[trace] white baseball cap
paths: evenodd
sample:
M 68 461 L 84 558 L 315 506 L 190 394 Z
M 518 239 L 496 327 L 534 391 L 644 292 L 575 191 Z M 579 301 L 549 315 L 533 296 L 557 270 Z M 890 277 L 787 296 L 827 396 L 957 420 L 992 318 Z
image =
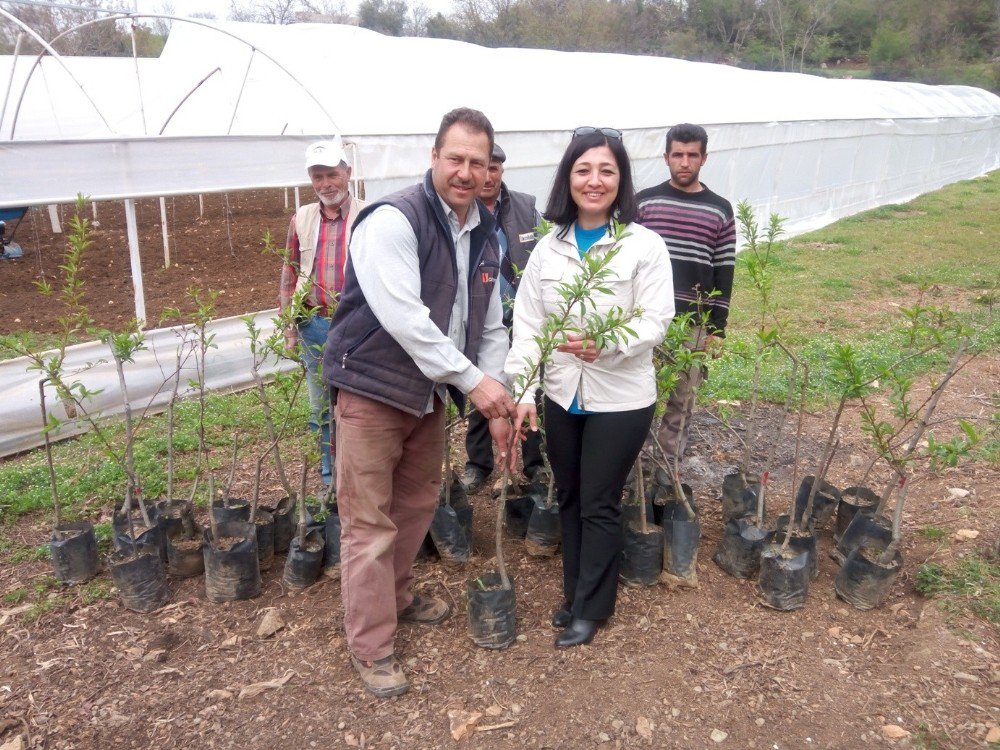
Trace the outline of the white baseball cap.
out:
M 305 165 L 307 170 L 311 167 L 317 166 L 336 167 L 343 163 L 347 164 L 347 158 L 343 148 L 341 140 L 338 138 L 333 140 L 316 141 L 307 147 Z

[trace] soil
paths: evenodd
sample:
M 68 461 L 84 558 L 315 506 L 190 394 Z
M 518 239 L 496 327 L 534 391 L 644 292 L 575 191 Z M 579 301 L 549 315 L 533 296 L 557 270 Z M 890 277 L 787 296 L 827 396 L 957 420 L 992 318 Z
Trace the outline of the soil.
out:
M 241 542 L 245 541 L 245 538 L 241 537 L 220 537 L 220 538 L 212 540 L 212 548 L 221 552 L 225 552 L 230 550 Z
M 326 577 L 298 594 L 283 587 L 281 563 L 262 575 L 263 593 L 255 600 L 216 604 L 208 602 L 202 577 L 170 581 L 172 603 L 149 615 L 127 611 L 108 589 L 107 573 L 86 586 L 55 588 L 49 561 L 13 562 L 10 550 L 0 554 L 0 747 L 20 736 L 28 748 L 418 748 L 710 748 L 766 749 L 901 747 L 975 748 L 1000 733 L 1000 631 L 966 610 L 949 611 L 914 592 L 915 573 L 926 560 L 949 564 L 973 553 L 995 555 L 1000 541 L 999 470 L 978 462 L 913 478 L 903 525 L 903 567 L 884 606 L 864 613 L 835 598 L 832 522 L 818 531 L 820 571 L 803 609 L 778 613 L 759 604 L 754 581 L 732 579 L 710 560 L 722 531 L 719 497 L 722 480 L 742 459 L 745 416 L 725 425 L 713 412 L 698 409 L 682 477 L 693 486 L 703 525 L 695 590 L 620 587 L 616 614 L 588 646 L 557 652 L 549 619 L 561 602 L 561 559 L 528 556 L 523 541 L 504 539 L 507 563 L 516 586 L 518 641 L 503 651 L 480 650 L 467 638 L 465 583 L 495 568 L 492 549 L 496 503 L 486 489 L 469 499 L 475 509 L 473 555 L 465 566 L 425 561 L 415 565 L 414 589 L 449 601 L 454 614 L 438 627 L 401 624 L 395 646 L 412 687 L 401 697 L 380 701 L 364 691 L 348 660 L 338 579 Z M 216 287 L 237 279 L 220 299 L 220 314 L 247 312 L 274 304 L 278 261 L 256 254 L 263 227 L 283 238 L 286 218 L 280 193 L 233 194 L 235 260 L 229 253 L 224 227 L 206 228 L 221 212 L 219 196 L 206 196 L 206 220 L 197 219 L 197 198 L 172 199 L 175 268 L 160 269 L 156 202 L 142 202 L 141 219 L 150 319 L 165 305 L 184 304 L 183 290 L 190 284 Z M 55 320 L 29 287 L 42 259 L 50 274 L 58 260 L 51 246 L 35 241 L 28 218 L 16 237 L 26 250 L 23 262 L 3 262 L 2 325 L 43 330 Z M 131 314 L 127 252 L 111 224 L 117 207 L 100 205 L 102 228 L 89 262 L 88 287 L 106 324 Z M 1000 379 L 1000 358 L 983 358 L 961 371 L 939 406 L 939 418 L 962 416 L 984 427 L 995 409 L 988 396 Z M 861 484 L 869 459 L 855 410 L 848 410 L 828 479 L 838 487 Z M 799 478 L 815 469 L 832 413 L 809 414 Z M 770 516 L 792 511 L 791 464 L 787 459 L 771 469 Z M 39 516 L 21 518 L 3 533 L 19 549 L 48 541 L 49 520 Z M 760 406 L 751 433 L 770 434 L 778 410 Z M 239 466 L 233 491 L 250 492 L 256 468 L 250 460 Z M 262 495 L 276 498 L 285 494 L 270 469 L 262 479 Z M 283 626 L 266 638 L 257 635 L 262 618 L 277 614 Z M 917 533 L 928 524 L 948 532 L 942 541 Z M 110 520 L 111 506 L 94 511 L 94 522 Z M 866 482 L 878 491 L 888 476 L 880 473 Z M 754 466 L 762 465 L 767 445 L 755 447 Z M 468 722 L 470 736 L 457 742 L 452 735 Z M 778 456 L 792 455 L 788 429 Z
M 165 267 L 158 199 L 144 199 L 136 202 L 137 219 L 148 328 L 159 327 L 165 308 L 176 307 L 187 321 L 196 306 L 187 295 L 188 288 L 219 290 L 216 317 L 240 315 L 276 307 L 281 263 L 277 255 L 262 253 L 266 231 L 283 247 L 295 199 L 289 190 L 290 209 L 285 210 L 282 190 L 230 192 L 228 223 L 225 194 L 205 194 L 204 214 L 200 216 L 197 195 L 166 198 L 171 266 Z M 67 244 L 68 221 L 75 214 L 75 205 L 59 206 L 63 234 L 53 234 L 46 209 L 31 209 L 22 221 L 14 237 L 24 250 L 23 258 L 0 261 L 0 311 L 0 335 L 27 329 L 37 333 L 56 333 L 62 312 L 56 303 L 41 297 L 34 283 L 44 279 L 55 286 Z M 92 232 L 93 245 L 84 253 L 81 269 L 84 286 L 83 300 L 99 328 L 119 328 L 135 315 L 134 296 L 122 202 L 99 202 Z M 303 202 L 312 197 L 308 188 L 301 191 Z M 93 219 L 89 203 L 82 216 Z

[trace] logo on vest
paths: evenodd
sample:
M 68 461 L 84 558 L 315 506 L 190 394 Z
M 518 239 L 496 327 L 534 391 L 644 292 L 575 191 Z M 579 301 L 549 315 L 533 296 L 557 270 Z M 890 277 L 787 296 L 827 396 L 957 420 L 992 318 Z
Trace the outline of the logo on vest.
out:
M 535 232 L 526 232 L 518 235 L 518 241 L 521 243 L 527 243 L 533 241 L 535 238 Z

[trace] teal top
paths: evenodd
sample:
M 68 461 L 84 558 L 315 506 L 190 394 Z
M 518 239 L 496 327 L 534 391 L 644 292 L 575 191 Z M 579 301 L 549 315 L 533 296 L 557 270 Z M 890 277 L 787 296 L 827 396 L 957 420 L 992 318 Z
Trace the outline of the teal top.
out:
M 580 257 L 582 259 L 592 246 L 608 232 L 608 225 L 603 225 L 593 229 L 584 229 L 580 227 L 578 223 L 574 223 L 574 233 Z M 578 395 L 575 395 L 573 401 L 568 410 L 569 413 L 583 415 L 593 413 L 581 409 L 578 404 Z

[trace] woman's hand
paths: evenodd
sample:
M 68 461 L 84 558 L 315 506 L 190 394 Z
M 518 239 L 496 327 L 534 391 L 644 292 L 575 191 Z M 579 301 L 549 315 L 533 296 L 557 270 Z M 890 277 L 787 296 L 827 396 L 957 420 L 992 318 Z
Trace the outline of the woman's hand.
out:
M 586 338 L 580 334 L 569 334 L 565 343 L 561 344 L 557 347 L 557 351 L 573 355 L 587 363 L 593 363 L 597 358 L 600 352 L 594 341 Z
M 537 432 L 537 412 L 536 405 L 533 403 L 518 404 L 515 425 L 516 430 L 515 437 L 515 441 L 518 445 L 526 439 L 528 431 Z M 527 420 L 527 426 L 524 424 Z

